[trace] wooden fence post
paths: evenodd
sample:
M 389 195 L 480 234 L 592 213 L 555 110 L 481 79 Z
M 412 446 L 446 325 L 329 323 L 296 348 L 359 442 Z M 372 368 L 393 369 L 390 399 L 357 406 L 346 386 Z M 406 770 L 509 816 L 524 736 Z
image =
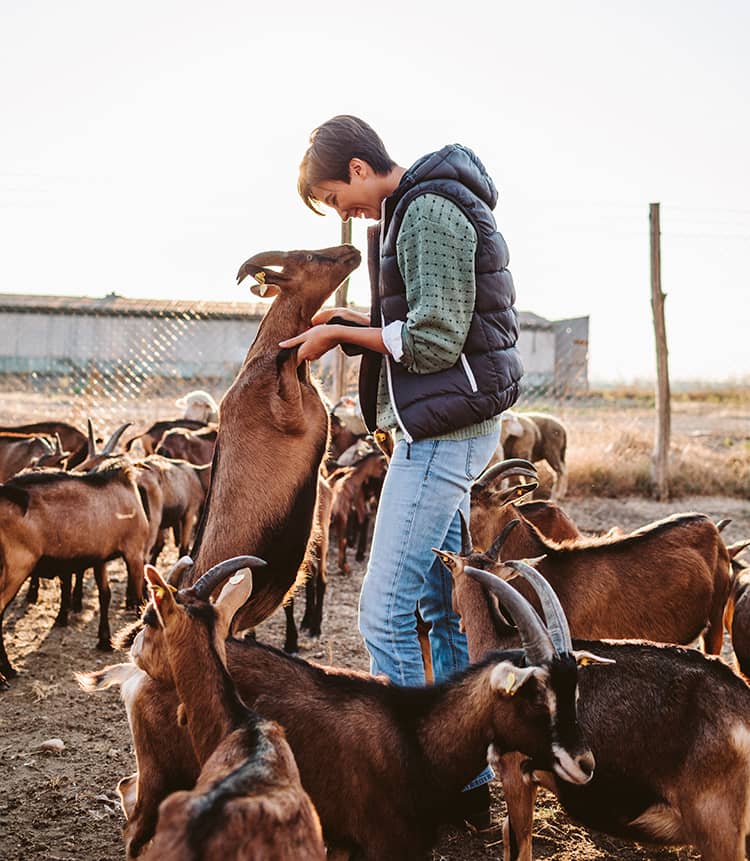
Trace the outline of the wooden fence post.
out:
M 333 377 L 333 398 L 336 402 L 344 395 L 346 386 L 346 357 L 342 349 L 336 349 Z M 348 303 L 348 295 L 349 277 L 338 287 L 335 296 L 335 307 L 345 307 Z M 352 239 L 352 221 L 349 219 L 341 224 L 341 244 L 350 244 Z
M 669 451 L 671 431 L 671 413 L 668 362 L 668 352 L 664 310 L 665 295 L 661 288 L 660 219 L 660 203 L 651 203 L 650 208 L 650 238 L 651 300 L 654 325 L 657 365 L 656 399 L 657 423 L 652 461 L 651 477 L 655 496 L 662 502 L 669 499 Z

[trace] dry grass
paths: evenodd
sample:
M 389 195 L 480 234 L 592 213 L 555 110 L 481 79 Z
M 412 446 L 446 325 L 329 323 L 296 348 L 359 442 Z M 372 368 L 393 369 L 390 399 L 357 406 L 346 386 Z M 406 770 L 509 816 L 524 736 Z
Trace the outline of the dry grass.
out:
M 673 404 L 671 442 L 669 460 L 671 494 L 673 498 L 704 495 L 750 498 L 750 405 L 746 394 L 744 402 L 734 401 L 717 408 L 714 402 L 689 398 Z M 616 407 L 591 410 L 574 409 L 561 414 L 569 429 L 568 457 L 569 494 L 579 496 L 594 495 L 614 497 L 629 496 L 650 496 L 652 492 L 651 473 L 655 418 L 652 410 L 623 406 L 621 401 Z

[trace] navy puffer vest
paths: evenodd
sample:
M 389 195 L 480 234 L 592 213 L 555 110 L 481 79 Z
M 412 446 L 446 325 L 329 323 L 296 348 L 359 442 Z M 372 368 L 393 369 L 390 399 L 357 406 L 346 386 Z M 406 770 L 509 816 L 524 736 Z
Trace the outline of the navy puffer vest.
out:
M 474 313 L 461 358 L 452 368 L 429 374 L 411 374 L 400 364 L 387 357 L 391 397 L 401 427 L 407 439 L 423 439 L 447 433 L 487 420 L 508 408 L 516 401 L 523 369 L 516 346 L 518 329 L 513 281 L 507 267 L 509 259 L 506 243 L 496 228 L 492 212 L 497 200 L 497 191 L 479 159 L 470 149 L 452 144 L 419 160 L 406 172 L 394 193 L 386 199 L 379 249 L 369 248 L 372 299 L 371 323 L 376 327 L 407 318 L 406 289 L 398 267 L 396 241 L 406 209 L 415 197 L 426 193 L 442 195 L 457 204 L 474 226 L 478 239 L 475 268 L 476 296 Z M 360 371 L 360 401 L 367 426 L 374 430 L 381 356 L 366 352 Z M 370 236 L 371 245 L 376 241 L 374 232 Z

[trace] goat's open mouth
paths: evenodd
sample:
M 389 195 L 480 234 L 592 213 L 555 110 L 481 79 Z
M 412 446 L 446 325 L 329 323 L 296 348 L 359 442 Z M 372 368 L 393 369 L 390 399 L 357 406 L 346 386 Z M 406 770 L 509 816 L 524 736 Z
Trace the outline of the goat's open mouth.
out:
M 574 784 L 582 785 L 587 783 L 593 778 L 593 765 L 589 771 L 581 767 L 575 759 L 561 751 L 555 751 L 553 755 L 553 768 L 556 774 L 567 782 Z

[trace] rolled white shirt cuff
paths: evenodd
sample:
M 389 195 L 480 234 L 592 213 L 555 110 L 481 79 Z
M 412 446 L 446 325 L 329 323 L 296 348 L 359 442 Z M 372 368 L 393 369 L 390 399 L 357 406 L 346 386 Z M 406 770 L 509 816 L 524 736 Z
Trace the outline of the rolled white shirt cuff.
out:
M 402 333 L 403 321 L 397 320 L 385 326 L 381 329 L 381 337 L 386 348 L 392 357 L 396 362 L 400 362 L 403 355 Z

